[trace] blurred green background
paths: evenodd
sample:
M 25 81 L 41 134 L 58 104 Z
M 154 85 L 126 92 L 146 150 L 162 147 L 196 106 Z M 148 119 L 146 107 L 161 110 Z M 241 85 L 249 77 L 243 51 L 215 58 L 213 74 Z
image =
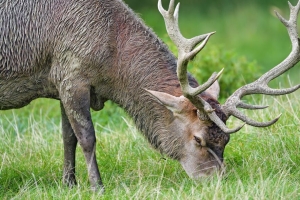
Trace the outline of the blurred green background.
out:
M 201 81 L 209 75 L 211 71 L 218 71 L 225 67 L 225 70 L 222 79 L 227 78 L 228 84 L 224 87 L 233 86 L 232 90 L 240 86 L 241 82 L 250 82 L 256 77 L 280 62 L 290 53 L 291 45 L 286 29 L 276 17 L 274 11 L 275 10 L 282 14 L 285 18 L 289 18 L 289 9 L 288 2 L 284 0 L 216 0 L 212 1 L 208 0 L 185 0 L 180 2 L 179 23 L 183 35 L 187 37 L 192 37 L 199 34 L 216 31 L 210 40 L 207 47 L 200 53 L 195 61 L 192 65 L 203 68 L 210 68 L 207 70 L 191 68 L 193 74 L 198 74 L 197 79 Z M 139 1 L 141 0 L 124 0 L 145 22 L 149 26 L 153 29 L 155 33 L 167 43 L 176 52 L 168 38 L 164 25 L 163 19 L 157 9 L 157 0 Z M 299 65 L 288 72 L 294 83 L 299 77 Z M 290 84 L 286 80 L 286 74 L 272 85 L 278 86 L 278 81 L 282 85 Z M 168 7 L 169 0 L 162 0 L 164 8 Z M 289 1 L 295 6 L 296 0 Z M 226 94 L 231 93 L 231 88 Z M 240 80 L 236 80 L 238 75 Z

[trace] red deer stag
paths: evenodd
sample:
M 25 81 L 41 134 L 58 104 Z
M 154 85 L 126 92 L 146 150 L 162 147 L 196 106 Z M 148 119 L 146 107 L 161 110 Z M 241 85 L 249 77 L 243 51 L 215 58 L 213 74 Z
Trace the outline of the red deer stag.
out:
M 86 160 L 91 187 L 95 190 L 103 190 L 103 186 L 95 155 L 96 138 L 89 108 L 101 110 L 108 99 L 117 103 L 131 115 L 137 126 L 154 148 L 180 162 L 189 176 L 195 178 L 210 174 L 215 171 L 223 168 L 223 154 L 225 146 L 228 142 L 230 133 L 237 132 L 242 126 L 229 130 L 224 123 L 232 115 L 252 126 L 265 127 L 275 123 L 278 119 L 265 123 L 256 122 L 243 115 L 237 108 L 260 109 L 265 107 L 246 105 L 240 101 L 243 96 L 253 94 L 282 95 L 290 93 L 298 89 L 300 85 L 287 89 L 272 89 L 267 86 L 268 82 L 294 66 L 300 60 L 299 45 L 296 23 L 300 2 L 294 7 L 290 4 L 290 19 L 286 20 L 278 14 L 279 19 L 287 28 L 292 44 L 292 51 L 286 59 L 254 82 L 240 88 L 230 96 L 223 106 L 217 102 L 219 87 L 216 81 L 220 74 L 214 73 L 205 84 L 199 85 L 195 79 L 187 73 L 187 63 L 204 47 L 212 33 L 201 35 L 188 40 L 182 36 L 178 27 L 178 6 L 174 10 L 174 0 L 171 0 L 168 11 L 163 10 L 160 0 L 158 6 L 165 20 L 168 33 L 178 48 L 179 54 L 177 59 L 154 33 L 120 0 L 88 0 L 84 1 L 64 0 L 34 1 L 30 0 L 11 0 L 0 2 L 0 39 L 1 43 L 0 62 L 0 110 L 24 107 L 34 99 L 41 97 L 57 99 L 61 101 L 62 126 L 64 149 L 64 164 L 63 181 L 69 185 L 76 184 L 75 173 L 75 151 L 78 141 L 82 149 Z

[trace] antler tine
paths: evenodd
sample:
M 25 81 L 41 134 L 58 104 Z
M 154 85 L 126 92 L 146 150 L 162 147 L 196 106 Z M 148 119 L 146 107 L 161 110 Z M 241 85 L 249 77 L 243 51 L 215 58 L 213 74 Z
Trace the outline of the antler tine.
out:
M 247 116 L 237 109 L 238 108 L 233 107 L 231 111 L 231 114 L 242 121 L 249 125 L 257 127 L 266 127 L 271 125 L 277 122 L 281 115 L 281 114 L 274 119 L 270 121 L 266 122 L 259 122 L 247 117 Z
M 158 9 L 163 17 L 166 25 L 167 31 L 170 37 L 179 50 L 180 49 L 179 47 L 181 46 L 184 40 L 184 38 L 182 35 L 178 26 L 178 19 L 179 5 L 181 4 L 177 4 L 176 9 L 174 14 L 174 0 L 171 0 L 169 4 L 169 7 L 167 11 L 163 8 L 161 0 L 159 0 L 158 3 Z
M 182 52 L 188 53 L 198 44 L 204 40 L 202 49 L 203 48 L 208 39 L 214 32 L 201 35 L 194 37 L 190 39 L 185 39 L 187 38 L 183 37 L 180 31 L 178 24 L 178 20 L 180 3 L 179 2 L 174 10 L 175 5 L 175 1 L 173 0 L 170 1 L 169 7 L 167 11 L 163 8 L 161 0 L 159 0 L 158 3 L 158 9 L 163 17 L 165 22 L 167 31 L 170 37 L 174 43 L 177 47 L 179 52 L 184 51 Z
M 229 129 L 221 119 L 217 116 L 215 112 L 207 112 L 207 114 L 212 121 L 224 132 L 228 134 L 234 133 L 240 130 L 245 124 L 245 123 L 235 128 L 231 129 Z
M 237 107 L 247 109 L 253 110 L 260 109 L 264 109 L 270 106 L 253 105 L 247 104 L 243 102 L 240 102 L 238 106 L 237 104 Z
M 287 29 L 292 45 L 292 49 L 288 57 L 276 66 L 264 74 L 257 80 L 240 88 L 233 93 L 226 101 L 222 108 L 226 115 L 229 116 L 231 115 L 236 117 L 248 124 L 252 126 L 260 127 L 264 127 L 269 126 L 273 124 L 278 120 L 280 116 L 271 121 L 267 122 L 257 122 L 249 118 L 240 112 L 237 107 L 249 109 L 260 109 L 267 108 L 264 106 L 252 106 L 245 104 L 241 102 L 241 97 L 252 94 L 280 95 L 288 94 L 300 88 L 300 84 L 286 89 L 273 89 L 268 86 L 269 82 L 282 74 L 297 64 L 300 60 L 300 52 L 299 39 L 297 29 L 297 21 L 298 15 L 300 8 L 300 0 L 299 0 L 296 6 L 294 6 L 289 2 L 290 12 L 290 17 L 288 21 L 280 15 L 277 11 L 276 14 L 280 21 L 284 24 Z
M 179 2 L 174 10 L 175 5 L 174 0 L 171 0 L 169 6 L 168 11 L 164 10 L 161 0 L 158 0 L 158 9 L 162 15 L 164 19 L 166 26 L 167 31 L 171 39 L 177 47 L 178 51 L 177 71 L 177 75 L 181 85 L 182 91 L 185 97 L 189 99 L 196 95 L 200 94 L 212 85 L 220 76 L 223 70 L 218 73 L 213 73 L 209 79 L 204 84 L 200 85 L 196 88 L 191 87 L 188 82 L 187 65 L 190 60 L 205 47 L 211 35 L 212 35 L 216 32 L 213 32 L 197 36 L 190 39 L 183 37 L 180 31 L 178 23 L 179 7 L 180 6 Z M 198 109 L 203 108 L 203 106 L 198 107 Z
M 290 88 L 284 89 L 275 89 L 269 88 L 266 84 L 266 86 L 261 88 L 261 91 L 258 91 L 262 94 L 271 95 L 282 95 L 291 93 L 295 91 L 300 88 L 300 84 L 296 85 Z

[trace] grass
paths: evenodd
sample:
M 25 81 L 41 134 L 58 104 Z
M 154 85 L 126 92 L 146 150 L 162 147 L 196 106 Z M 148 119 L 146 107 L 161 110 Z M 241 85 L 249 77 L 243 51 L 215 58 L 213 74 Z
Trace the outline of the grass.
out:
M 298 115 L 300 106 L 297 100 L 299 92 L 285 97 L 262 99 L 262 103 L 267 103 L 272 106 L 265 111 L 247 113 L 252 117 L 261 120 L 269 119 L 280 113 L 284 113 L 278 123 L 268 128 L 261 129 L 248 126 L 238 133 L 233 135 L 225 151 L 225 158 L 227 166 L 227 171 L 224 177 L 213 177 L 200 182 L 189 179 L 181 167 L 177 162 L 165 157 L 152 149 L 143 137 L 136 129 L 128 116 L 120 109 L 109 103 L 103 112 L 93 112 L 93 117 L 97 134 L 97 156 L 102 175 L 106 188 L 106 192 L 100 199 L 300 199 L 300 193 L 300 161 L 299 157 L 300 151 L 300 132 Z M 63 150 L 59 119 L 59 103 L 53 100 L 41 99 L 20 110 L 1 111 L 0 148 L 0 199 L 99 199 L 98 195 L 90 191 L 84 159 L 80 147 L 77 151 L 77 170 L 78 186 L 72 189 L 67 188 L 61 184 Z M 105 119 L 112 110 L 116 111 L 113 115 L 114 120 L 105 122 Z M 236 121 L 232 119 L 229 123 L 233 125 Z

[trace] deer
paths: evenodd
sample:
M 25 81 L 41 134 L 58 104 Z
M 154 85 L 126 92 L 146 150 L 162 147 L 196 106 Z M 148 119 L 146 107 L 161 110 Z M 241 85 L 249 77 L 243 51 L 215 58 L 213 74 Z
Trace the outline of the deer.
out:
M 287 58 L 254 81 L 239 88 L 221 105 L 218 101 L 220 87 L 217 80 L 223 72 L 215 73 L 202 85 L 187 71 L 187 65 L 206 45 L 209 39 L 215 32 L 207 33 L 188 39 L 181 34 L 178 23 L 179 2 L 175 8 L 175 0 L 170 0 L 168 11 L 163 8 L 161 0 L 158 1 L 158 10 L 163 16 L 168 34 L 178 49 L 178 58 L 168 48 L 142 20 L 121 0 L 88 0 L 84 1 L 66 0 L 37 1 L 25 0 L 0 1 L 0 47 L 0 110 L 21 108 L 38 98 L 52 98 L 60 101 L 64 152 L 63 181 L 66 185 L 72 186 L 76 184 L 75 169 L 75 152 L 78 142 L 84 154 L 91 189 L 95 191 L 104 191 L 104 185 L 100 175 L 96 157 L 96 137 L 90 109 L 98 111 L 104 108 L 104 104 L 108 99 L 122 107 L 132 118 L 139 130 L 151 144 L 153 148 L 179 162 L 189 177 L 197 179 L 221 172 L 225 169 L 224 162 L 224 149 L 230 138 L 230 134 L 238 132 L 245 124 L 256 127 L 266 127 L 275 123 L 280 116 L 268 122 L 258 122 L 245 115 L 237 108 L 250 109 L 264 109 L 268 106 L 246 104 L 241 100 L 245 96 L 254 94 L 283 95 L 296 91 L 300 85 L 284 89 L 271 89 L 268 83 L 294 66 L 300 59 L 297 25 L 297 17 L 300 7 L 300 0 L 296 6 L 290 5 L 290 19 L 286 19 L 276 12 L 279 19 L 287 29 L 293 47 Z M 228 128 L 225 123 L 231 115 L 244 123 L 233 128 Z

